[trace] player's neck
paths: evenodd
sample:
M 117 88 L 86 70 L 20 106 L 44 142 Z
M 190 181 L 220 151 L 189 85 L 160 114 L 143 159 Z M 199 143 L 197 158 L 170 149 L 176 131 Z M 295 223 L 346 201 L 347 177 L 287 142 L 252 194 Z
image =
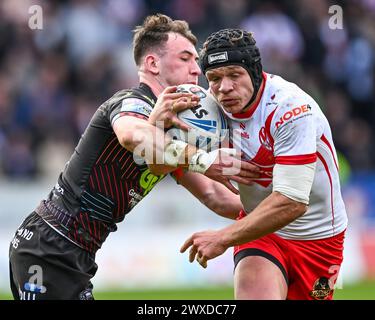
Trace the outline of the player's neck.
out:
M 155 95 L 157 98 L 161 93 L 165 88 L 167 86 L 163 84 L 160 80 L 158 76 L 150 75 L 148 75 L 142 72 L 139 73 L 139 78 L 140 82 L 144 83 L 149 86 L 152 91 Z

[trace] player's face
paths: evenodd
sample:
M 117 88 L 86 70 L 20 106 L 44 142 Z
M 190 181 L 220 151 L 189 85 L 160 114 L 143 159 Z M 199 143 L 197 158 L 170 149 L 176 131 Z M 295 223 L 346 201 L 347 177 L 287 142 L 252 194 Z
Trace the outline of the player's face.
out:
M 165 54 L 160 57 L 159 75 L 161 82 L 169 86 L 177 85 L 187 83 L 194 84 L 198 84 L 198 76 L 202 73 L 198 64 L 198 54 L 193 44 L 187 39 L 179 34 L 171 33 L 165 47 Z
M 250 77 L 247 71 L 242 67 L 232 65 L 234 66 L 226 66 L 213 69 L 207 71 L 206 76 L 212 93 L 228 113 L 236 114 L 242 112 L 244 108 L 250 100 L 253 94 L 254 88 Z

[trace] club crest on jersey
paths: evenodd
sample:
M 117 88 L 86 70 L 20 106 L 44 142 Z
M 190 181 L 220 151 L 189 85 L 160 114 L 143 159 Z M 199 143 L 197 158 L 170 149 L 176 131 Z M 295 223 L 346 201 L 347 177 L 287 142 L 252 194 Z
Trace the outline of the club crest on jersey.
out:
M 326 277 L 320 277 L 315 281 L 312 292 L 311 290 L 310 292 L 310 296 L 315 299 L 318 300 L 323 300 L 327 299 L 332 292 L 333 291 L 331 287 L 330 280 Z
M 251 138 L 250 137 L 248 133 L 249 132 L 244 131 L 245 129 L 246 131 L 246 124 L 242 122 L 240 122 L 240 129 L 243 130 L 242 132 L 241 130 L 241 134 L 240 132 L 242 138 L 247 139 Z
M 259 133 L 259 140 L 262 145 L 268 150 L 270 151 L 274 148 L 272 148 L 272 144 L 270 140 L 266 131 L 265 127 L 262 127 Z

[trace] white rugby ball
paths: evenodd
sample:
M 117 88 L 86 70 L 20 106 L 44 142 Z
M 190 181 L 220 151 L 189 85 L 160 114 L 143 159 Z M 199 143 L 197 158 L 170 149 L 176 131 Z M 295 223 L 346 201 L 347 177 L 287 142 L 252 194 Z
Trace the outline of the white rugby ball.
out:
M 187 132 L 177 128 L 172 128 L 168 130 L 168 133 L 175 139 L 184 141 L 208 152 L 219 148 L 227 133 L 227 122 L 225 116 L 221 110 L 221 108 L 217 101 L 209 91 L 198 85 L 188 84 L 178 85 L 177 92 L 187 92 L 192 93 L 200 97 L 200 101 L 198 105 L 189 109 L 182 111 L 177 114 L 177 117 L 192 128 Z

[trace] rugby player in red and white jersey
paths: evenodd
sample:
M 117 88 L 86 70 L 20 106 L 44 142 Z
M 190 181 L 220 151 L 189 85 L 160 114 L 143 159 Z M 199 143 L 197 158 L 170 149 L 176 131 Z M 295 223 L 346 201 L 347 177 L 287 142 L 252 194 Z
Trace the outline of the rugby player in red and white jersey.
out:
M 229 179 L 251 183 L 250 177 L 258 177 L 256 166 L 239 160 L 223 152 L 218 150 L 207 152 L 190 147 L 182 141 L 168 139 L 163 130 L 155 126 L 159 120 L 167 128 L 173 125 L 185 126 L 176 116 L 176 112 L 197 105 L 197 97 L 191 94 L 176 92 L 176 85 L 184 83 L 196 84 L 201 71 L 197 63 L 198 55 L 195 48 L 196 40 L 185 21 L 174 20 L 164 15 L 158 14 L 147 17 L 142 25 L 136 28 L 134 36 L 134 57 L 139 70 L 140 85 L 135 88 L 121 90 L 101 105 L 94 114 L 72 155 L 49 194 L 31 214 L 27 216 L 16 232 L 10 246 L 9 256 L 10 264 L 10 284 L 14 298 L 24 300 L 67 299 L 93 300 L 91 279 L 97 271 L 95 255 L 110 234 L 125 217 L 153 188 L 169 172 L 175 171 L 176 179 L 203 203 L 218 214 L 234 218 L 242 206 L 239 196 L 227 189 L 233 189 Z M 223 175 L 222 169 L 232 164 L 237 169 L 237 176 Z M 164 157 L 164 162 L 160 164 L 153 162 L 158 150 Z M 176 167 L 182 167 L 187 173 L 176 173 Z M 142 143 L 142 148 L 135 149 Z
M 332 299 L 334 285 L 343 257 L 344 234 L 347 226 L 347 217 L 340 190 L 338 163 L 329 123 L 316 102 L 296 85 L 280 77 L 263 72 L 259 50 L 251 33 L 238 29 L 225 29 L 212 34 L 205 42 L 200 56 L 202 69 L 207 78 L 211 91 L 221 104 L 228 118 L 233 133 L 231 141 L 235 147 L 243 152 L 243 159 L 262 168 L 261 177 L 251 186 L 239 185 L 240 197 L 245 209 L 240 214 L 237 222 L 219 231 L 207 231 L 194 234 L 182 246 L 181 253 L 190 247 L 190 263 L 196 259 L 203 267 L 207 267 L 207 261 L 221 254 L 230 246 L 234 246 L 235 274 L 235 298 L 240 299 Z

